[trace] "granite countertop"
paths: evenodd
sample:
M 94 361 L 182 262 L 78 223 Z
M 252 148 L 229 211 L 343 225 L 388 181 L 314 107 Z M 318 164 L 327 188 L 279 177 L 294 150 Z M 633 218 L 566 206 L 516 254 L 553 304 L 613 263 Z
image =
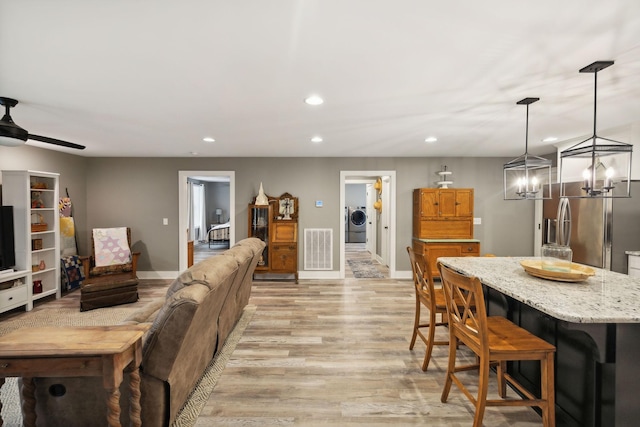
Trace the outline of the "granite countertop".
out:
M 611 271 L 595 268 L 596 274 L 581 282 L 559 282 L 534 277 L 525 272 L 519 261 L 526 259 L 540 259 L 531 257 L 441 257 L 437 259 L 444 264 L 465 274 L 478 277 L 485 285 L 513 298 L 555 318 L 573 323 L 640 323 L 640 279 Z
M 625 254 L 635 256 L 640 256 L 640 251 L 625 251 Z

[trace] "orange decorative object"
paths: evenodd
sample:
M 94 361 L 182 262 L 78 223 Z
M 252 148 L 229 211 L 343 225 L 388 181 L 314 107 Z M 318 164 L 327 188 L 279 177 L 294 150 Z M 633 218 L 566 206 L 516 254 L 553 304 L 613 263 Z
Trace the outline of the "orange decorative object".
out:
M 375 183 L 373 187 L 380 193 L 382 192 L 382 182 L 381 178 L 378 178 Z

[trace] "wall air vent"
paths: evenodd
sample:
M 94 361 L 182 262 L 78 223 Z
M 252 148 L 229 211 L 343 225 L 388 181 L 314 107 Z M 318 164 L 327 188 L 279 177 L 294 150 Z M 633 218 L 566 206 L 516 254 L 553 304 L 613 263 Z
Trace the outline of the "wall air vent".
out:
M 304 270 L 333 270 L 333 252 L 332 248 L 333 236 L 333 229 L 304 229 Z

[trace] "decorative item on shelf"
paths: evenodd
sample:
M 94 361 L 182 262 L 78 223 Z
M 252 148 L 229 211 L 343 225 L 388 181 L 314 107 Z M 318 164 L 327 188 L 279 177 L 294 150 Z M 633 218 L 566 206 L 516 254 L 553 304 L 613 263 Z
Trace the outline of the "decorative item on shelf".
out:
M 46 231 L 47 229 L 47 223 L 44 222 L 44 218 L 41 214 L 37 213 L 33 212 L 35 213 L 31 213 L 31 232 L 39 232 Z M 35 223 L 34 220 L 34 215 L 36 216 L 35 219 Z
M 33 265 L 32 266 L 32 272 L 37 272 L 41 269 L 39 269 L 39 265 L 37 264 Z
M 380 196 L 382 193 L 382 180 L 379 176 L 373 186 L 374 188 L 378 193 Z
M 292 196 L 290 193 L 284 192 L 278 199 L 277 207 L 278 211 L 273 213 L 278 213 L 277 219 L 286 220 L 291 220 L 297 218 L 297 198 Z
M 279 213 L 283 215 L 281 219 L 286 220 L 292 220 L 291 215 L 294 211 L 295 209 L 292 198 L 285 197 L 285 198 L 279 200 Z
M 43 292 L 42 280 L 34 280 L 33 283 L 33 294 L 38 294 Z
M 614 64 L 614 61 L 597 61 L 579 70 L 580 73 L 594 73 L 594 81 L 593 136 L 560 152 L 560 180 L 561 196 L 569 198 L 607 198 L 630 197 L 631 160 L 633 145 L 598 136 L 596 129 L 597 93 L 597 76 L 598 72 Z M 566 192 L 567 188 L 562 184 L 568 182 L 582 182 L 581 191 L 577 194 L 570 194 Z
M 268 205 L 269 203 L 268 197 L 266 195 L 263 189 L 263 185 L 261 181 L 259 191 L 255 201 L 255 205 L 259 205 L 261 206 Z
M 43 208 L 45 207 L 44 203 L 40 197 L 41 197 L 41 192 L 37 191 L 32 191 L 31 194 L 31 208 Z
M 32 249 L 33 251 L 37 250 L 41 250 L 43 247 L 43 240 L 38 238 L 39 239 L 32 239 L 32 244 L 31 242 Z
M 452 172 L 448 170 L 446 165 L 444 165 L 441 171 L 435 173 L 439 176 L 439 180 L 435 183 L 440 187 L 438 188 L 449 188 L 448 186 L 453 184 L 452 177 L 451 178 Z
M 382 203 L 381 199 L 377 199 L 374 203 L 373 206 L 379 214 L 382 210 Z
M 45 270 L 46 266 L 45 261 L 43 260 L 41 260 L 38 265 L 39 270 Z
M 523 155 L 510 161 L 503 166 L 504 184 L 504 200 L 539 200 L 551 198 L 551 160 L 541 157 L 530 155 L 528 149 L 529 109 L 529 105 L 539 100 L 539 98 L 525 98 L 515 103 L 518 105 L 526 105 L 525 151 Z
M 30 188 L 33 189 L 48 189 L 48 184 L 45 182 L 33 182 L 30 184 Z

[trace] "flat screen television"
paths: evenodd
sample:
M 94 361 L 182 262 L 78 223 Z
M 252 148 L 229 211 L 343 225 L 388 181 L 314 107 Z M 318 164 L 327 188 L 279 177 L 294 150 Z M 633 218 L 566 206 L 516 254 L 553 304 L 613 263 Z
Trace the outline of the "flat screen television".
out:
M 13 206 L 1 206 L 0 213 L 0 271 L 13 268 L 15 265 L 15 250 L 14 229 Z

